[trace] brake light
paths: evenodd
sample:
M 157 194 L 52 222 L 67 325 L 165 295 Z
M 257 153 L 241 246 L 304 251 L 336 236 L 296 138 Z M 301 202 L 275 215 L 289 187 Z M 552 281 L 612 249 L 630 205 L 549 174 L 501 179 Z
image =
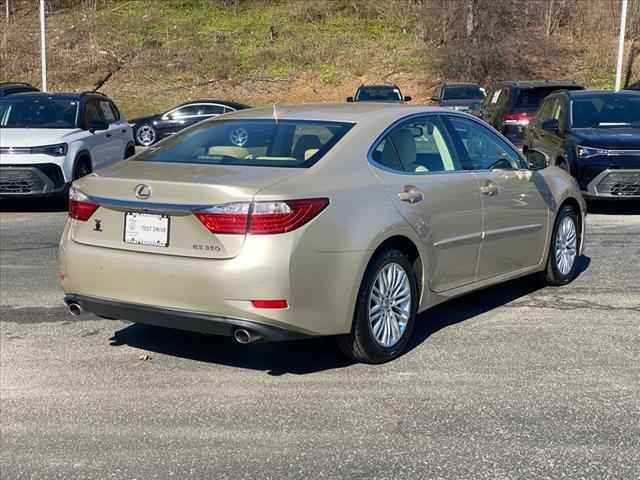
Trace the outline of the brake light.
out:
M 279 299 L 275 300 L 250 300 L 254 308 L 265 309 L 284 309 L 288 308 L 288 303 L 286 299 Z
M 504 115 L 503 120 L 505 124 L 517 125 L 526 126 L 533 120 L 533 115 L 530 115 L 526 112 L 519 112 L 517 113 L 508 113 Z
M 255 235 L 284 233 L 292 231 L 307 223 L 321 212 L 329 203 L 328 198 L 309 199 L 244 203 L 234 203 L 216 206 L 207 210 L 196 212 L 196 216 L 210 232 L 220 234 L 255 234 Z
M 69 194 L 68 216 L 71 218 L 82 221 L 87 221 L 99 207 L 98 205 L 88 201 L 88 197 L 83 193 L 76 189 L 71 187 Z

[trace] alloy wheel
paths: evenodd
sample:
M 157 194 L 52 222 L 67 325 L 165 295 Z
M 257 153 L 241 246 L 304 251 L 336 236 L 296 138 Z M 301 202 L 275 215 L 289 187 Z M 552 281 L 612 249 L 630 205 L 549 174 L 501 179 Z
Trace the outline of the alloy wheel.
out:
M 560 273 L 565 276 L 571 272 L 577 255 L 577 232 L 574 220 L 570 217 L 566 216 L 561 221 L 556 233 L 555 246 L 555 255 L 557 267 Z
M 378 344 L 386 348 L 393 347 L 402 337 L 407 326 L 411 312 L 411 286 L 407 274 L 401 265 L 394 263 L 387 263 L 378 273 L 373 283 L 369 296 L 369 324 L 373 337 Z

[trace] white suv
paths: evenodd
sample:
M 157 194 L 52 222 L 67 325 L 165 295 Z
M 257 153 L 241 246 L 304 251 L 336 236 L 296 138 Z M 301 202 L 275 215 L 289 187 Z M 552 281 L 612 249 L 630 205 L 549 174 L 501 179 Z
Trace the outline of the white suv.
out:
M 96 170 L 133 155 L 135 151 L 132 129 L 121 117 L 117 107 L 108 97 L 96 92 L 74 93 L 53 93 L 36 92 L 12 95 L 0 99 L 0 197 L 54 195 L 64 193 L 72 181 Z

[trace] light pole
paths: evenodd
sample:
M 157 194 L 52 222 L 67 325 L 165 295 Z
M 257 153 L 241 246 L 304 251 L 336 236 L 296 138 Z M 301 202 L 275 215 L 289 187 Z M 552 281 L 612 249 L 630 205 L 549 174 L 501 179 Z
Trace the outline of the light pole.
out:
M 622 6 L 620 28 L 620 32 L 618 50 L 618 56 L 616 74 L 615 87 L 615 91 L 619 91 L 621 87 L 624 49 L 625 38 L 626 22 L 627 10 L 628 4 L 628 0 L 622 0 Z
M 47 72 L 46 49 L 46 29 L 45 6 L 45 0 L 40 0 L 40 22 L 41 44 L 41 67 L 42 83 L 41 90 L 47 92 Z

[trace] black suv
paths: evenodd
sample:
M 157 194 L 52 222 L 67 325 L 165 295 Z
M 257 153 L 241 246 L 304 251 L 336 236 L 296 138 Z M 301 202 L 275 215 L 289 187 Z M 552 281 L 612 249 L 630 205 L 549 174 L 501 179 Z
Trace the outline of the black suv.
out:
M 522 147 L 525 129 L 533 119 L 543 99 L 552 92 L 559 90 L 581 90 L 585 88 L 572 81 L 506 81 L 497 84 L 491 89 L 480 109 L 478 116 L 505 135 L 518 148 Z
M 0 97 L 8 96 L 12 94 L 30 92 L 36 92 L 40 90 L 27 83 L 19 82 L 0 82 Z
M 523 149 L 531 166 L 539 168 L 549 165 L 556 165 L 572 174 L 577 180 L 585 196 L 612 199 L 640 199 L 640 91 L 561 91 L 552 94 L 543 101 L 535 121 L 528 127 Z
M 436 93 L 430 99 L 439 106 L 450 107 L 456 110 L 463 111 L 478 111 L 482 104 L 486 96 L 486 91 L 482 86 L 476 83 L 445 83 L 436 89 Z
M 411 96 L 403 96 L 398 86 L 394 84 L 384 84 L 382 85 L 361 85 L 357 90 L 354 96 L 347 97 L 347 102 L 362 102 L 366 101 L 373 102 L 380 102 L 401 103 L 411 101 Z

